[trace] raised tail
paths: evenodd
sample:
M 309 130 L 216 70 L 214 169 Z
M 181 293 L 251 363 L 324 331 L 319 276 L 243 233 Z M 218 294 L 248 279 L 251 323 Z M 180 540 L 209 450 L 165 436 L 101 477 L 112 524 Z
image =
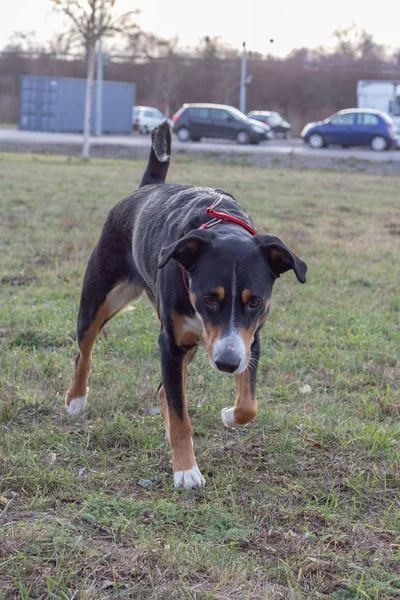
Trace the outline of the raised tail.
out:
M 159 184 L 165 182 L 170 162 L 171 146 L 171 130 L 167 121 L 165 121 L 155 128 L 152 133 L 152 141 L 150 154 L 148 163 L 139 187 L 142 187 L 151 184 Z

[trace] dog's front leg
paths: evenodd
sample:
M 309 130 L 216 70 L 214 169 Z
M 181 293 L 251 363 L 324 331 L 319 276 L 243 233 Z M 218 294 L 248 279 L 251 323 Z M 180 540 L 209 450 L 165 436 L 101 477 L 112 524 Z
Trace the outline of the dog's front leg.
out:
M 188 361 L 186 350 L 177 346 L 164 330 L 159 337 L 159 345 L 161 354 L 162 378 L 167 401 L 169 436 L 172 452 L 172 459 L 175 488 L 193 489 L 203 487 L 206 483 L 196 464 L 191 433 L 191 426 L 187 410 L 186 395 L 186 386 Z
M 225 426 L 229 428 L 243 428 L 257 416 L 258 405 L 255 393 L 257 368 L 260 354 L 260 339 L 259 332 L 256 332 L 253 343 L 251 347 L 251 357 L 247 369 L 242 373 L 235 376 L 236 382 L 236 402 L 234 407 L 229 407 L 222 409 L 221 414 L 222 420 Z

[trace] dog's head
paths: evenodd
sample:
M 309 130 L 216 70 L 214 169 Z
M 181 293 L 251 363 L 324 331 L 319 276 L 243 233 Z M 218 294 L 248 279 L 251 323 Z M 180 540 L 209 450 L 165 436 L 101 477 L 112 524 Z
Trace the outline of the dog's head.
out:
M 306 264 L 293 253 L 279 238 L 267 235 L 237 235 L 229 225 L 218 228 L 218 233 L 212 229 L 200 229 L 190 233 L 176 242 L 162 249 L 160 255 L 159 268 L 164 267 L 172 257 L 184 267 L 189 281 L 189 295 L 191 303 L 203 325 L 203 336 L 206 343 L 211 364 L 216 369 L 237 375 L 247 368 L 251 355 L 251 348 L 255 334 L 262 326 L 268 314 L 273 285 L 276 279 L 283 273 L 292 269 L 301 283 L 306 281 Z

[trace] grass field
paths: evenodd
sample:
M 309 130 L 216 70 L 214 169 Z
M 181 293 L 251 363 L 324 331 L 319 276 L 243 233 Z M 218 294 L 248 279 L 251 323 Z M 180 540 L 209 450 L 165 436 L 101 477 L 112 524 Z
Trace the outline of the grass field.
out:
M 88 410 L 78 421 L 68 421 L 63 410 L 64 395 L 72 376 L 76 353 L 75 324 L 84 267 L 109 208 L 138 185 L 145 163 L 76 160 L 11 154 L 0 156 L 1 219 L 0 224 L 1 280 L 0 311 L 0 511 L 14 492 L 19 495 L 0 522 L 0 599 L 151 599 L 258 600 L 325 598 L 382 600 L 400 598 L 400 497 L 399 493 L 400 381 L 400 179 L 363 174 L 269 169 L 195 161 L 177 156 L 168 180 L 221 187 L 233 193 L 251 214 L 259 230 L 280 236 L 309 265 L 308 284 L 300 286 L 291 272 L 276 282 L 271 313 L 263 332 L 263 349 L 258 378 L 259 418 L 242 433 L 223 429 L 219 410 L 233 403 L 233 379 L 210 370 L 205 352 L 199 352 L 189 371 L 189 403 L 198 463 L 208 487 L 191 493 L 173 490 L 169 448 L 164 440 L 161 416 L 153 416 L 160 373 L 157 342 L 159 324 L 145 299 L 109 323 L 97 342 L 91 378 Z

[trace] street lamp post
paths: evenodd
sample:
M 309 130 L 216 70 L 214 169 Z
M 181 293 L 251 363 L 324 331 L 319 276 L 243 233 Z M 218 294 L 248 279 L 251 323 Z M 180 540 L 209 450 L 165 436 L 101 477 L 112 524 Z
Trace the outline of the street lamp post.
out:
M 247 57 L 246 42 L 243 42 L 243 49 L 241 63 L 241 67 L 240 90 L 240 104 L 239 108 L 241 112 L 246 113 L 246 89 L 247 81 L 246 83 L 247 77 Z
M 246 47 L 246 42 L 243 42 L 243 49 L 241 61 L 241 66 L 240 89 L 240 104 L 239 108 L 241 112 L 246 113 L 246 98 L 247 86 L 251 84 L 252 80 L 252 75 L 247 76 L 247 57 L 248 53 Z M 273 43 L 274 39 L 271 38 L 268 42 Z
M 102 31 L 103 9 L 102 5 L 100 9 L 99 24 L 99 32 L 97 50 L 97 69 L 96 92 L 96 111 L 95 132 L 96 136 L 102 136 L 103 114 L 103 65 L 102 42 Z

